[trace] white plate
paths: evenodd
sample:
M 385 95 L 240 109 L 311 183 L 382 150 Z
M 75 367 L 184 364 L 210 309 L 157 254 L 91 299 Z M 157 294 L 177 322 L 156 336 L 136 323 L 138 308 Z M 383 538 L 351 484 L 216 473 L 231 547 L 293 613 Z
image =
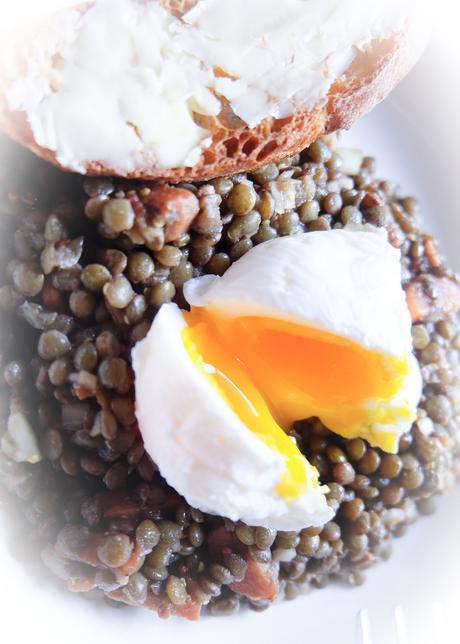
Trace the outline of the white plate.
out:
M 51 644 L 120 644 L 132 641 L 155 642 L 162 638 L 170 642 L 180 642 L 186 637 L 188 644 L 216 641 L 220 644 L 233 644 L 237 642 L 299 644 L 314 642 L 329 644 L 452 644 L 460 642 L 460 615 L 458 609 L 460 597 L 460 523 L 457 519 L 460 493 L 459 488 L 439 501 L 439 510 L 433 517 L 421 519 L 402 540 L 396 541 L 392 560 L 369 571 L 367 584 L 359 588 L 330 587 L 293 601 L 282 603 L 261 614 L 247 611 L 230 618 L 206 618 L 195 624 L 174 620 L 165 622 L 142 610 L 116 610 L 88 602 L 57 589 L 46 580 L 31 579 L 14 559 L 2 549 L 0 557 L 0 633 L 12 644 L 34 640 Z M 433 45 L 417 68 L 390 99 L 362 121 L 343 140 L 376 155 L 381 176 L 400 180 L 407 194 L 418 194 L 423 205 L 425 226 L 439 236 L 453 266 L 460 271 L 460 257 L 457 251 L 460 235 L 460 152 L 458 130 L 450 131 L 450 124 L 456 125 L 460 107 L 460 101 L 441 71 L 449 68 L 451 78 L 458 66 L 453 69 L 455 59 L 444 39 L 443 46 Z

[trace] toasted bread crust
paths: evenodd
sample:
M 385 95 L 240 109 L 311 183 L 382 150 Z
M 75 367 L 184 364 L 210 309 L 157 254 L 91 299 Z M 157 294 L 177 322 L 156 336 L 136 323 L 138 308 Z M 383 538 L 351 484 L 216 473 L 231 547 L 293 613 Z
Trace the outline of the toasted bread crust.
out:
M 198 0 L 160 0 L 160 4 L 173 15 L 177 17 L 180 17 L 186 13 L 197 4 Z
M 211 131 L 212 143 L 202 154 L 199 162 L 194 167 L 165 168 L 152 164 L 127 174 L 127 178 L 166 181 L 173 182 L 206 180 L 214 177 L 249 171 L 263 164 L 277 161 L 300 151 L 323 135 L 343 128 L 347 129 L 361 116 L 369 111 L 389 93 L 407 73 L 416 61 L 420 52 L 415 33 L 409 31 L 403 34 L 394 34 L 391 38 L 374 42 L 364 51 L 359 54 L 345 74 L 334 82 L 327 97 L 322 104 L 311 110 L 301 110 L 284 119 L 267 118 L 254 128 L 250 128 L 234 114 L 224 102 L 219 117 L 200 117 L 200 124 Z M 54 152 L 37 145 L 25 114 L 21 112 L 10 112 L 4 95 L 0 99 L 0 126 L 8 135 L 40 156 L 63 170 L 69 170 L 58 162 Z M 197 0 L 161 0 L 162 5 L 176 16 L 180 16 L 196 4 Z M 115 175 L 114 169 L 95 162 L 86 164 L 85 170 L 88 175 Z

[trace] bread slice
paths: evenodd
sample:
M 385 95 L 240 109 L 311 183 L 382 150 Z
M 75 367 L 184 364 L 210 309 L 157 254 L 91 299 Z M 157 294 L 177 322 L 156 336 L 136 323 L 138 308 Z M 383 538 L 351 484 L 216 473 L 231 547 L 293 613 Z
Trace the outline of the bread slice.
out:
M 84 163 L 84 171 L 89 175 L 115 175 L 152 180 L 163 180 L 171 182 L 198 181 L 240 172 L 250 171 L 258 166 L 276 161 L 299 152 L 323 135 L 344 128 L 348 128 L 361 116 L 370 110 L 389 93 L 413 66 L 421 52 L 423 42 L 416 24 L 412 24 L 406 31 L 393 34 L 385 39 L 375 40 L 358 53 L 346 72 L 332 84 L 328 94 L 312 110 L 301 109 L 284 118 L 268 117 L 252 128 L 234 114 L 227 99 L 221 98 L 221 112 L 216 116 L 194 115 L 195 122 L 210 132 L 211 142 L 208 148 L 203 149 L 199 161 L 191 167 L 161 167 L 150 154 L 146 156 L 148 162 L 127 172 L 122 172 L 96 160 Z M 11 137 L 41 157 L 64 170 L 72 169 L 58 162 L 55 152 L 38 144 L 34 137 L 25 112 L 9 110 L 4 90 L 0 96 L 0 127 Z M 201 0 L 160 0 L 161 4 L 174 16 L 180 17 Z

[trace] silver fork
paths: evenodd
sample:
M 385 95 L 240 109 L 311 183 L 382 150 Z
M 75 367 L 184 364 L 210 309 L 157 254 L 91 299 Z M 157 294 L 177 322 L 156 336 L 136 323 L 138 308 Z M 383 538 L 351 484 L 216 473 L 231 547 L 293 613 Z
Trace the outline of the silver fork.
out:
M 391 629 L 392 635 L 385 634 L 385 642 L 382 638 L 382 635 L 376 625 L 372 623 L 372 617 L 370 611 L 365 608 L 360 611 L 357 617 L 357 644 L 460 644 L 460 632 L 454 625 L 446 607 L 440 602 L 434 602 L 427 608 L 430 612 L 428 619 L 430 628 L 423 639 L 411 637 L 409 621 L 403 607 L 399 604 L 393 609 Z

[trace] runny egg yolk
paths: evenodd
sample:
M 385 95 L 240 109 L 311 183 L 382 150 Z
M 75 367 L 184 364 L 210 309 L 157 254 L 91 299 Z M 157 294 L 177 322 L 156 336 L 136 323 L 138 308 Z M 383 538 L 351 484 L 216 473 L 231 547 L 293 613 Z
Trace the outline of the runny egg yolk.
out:
M 286 466 L 284 475 L 276 490 L 280 495 L 292 498 L 300 495 L 308 484 L 305 466 L 315 472 L 285 432 L 294 421 L 316 416 L 331 430 L 348 437 L 363 435 L 363 428 L 373 423 L 390 423 L 394 420 L 411 417 L 408 407 L 385 406 L 384 402 L 390 399 L 397 393 L 409 371 L 408 357 L 397 358 L 367 349 L 358 343 L 325 331 L 295 323 L 267 317 L 248 316 L 228 318 L 205 308 L 195 308 L 184 316 L 187 326 L 183 332 L 184 345 L 194 362 L 207 376 L 242 422 L 265 443 L 284 457 Z M 396 439 L 393 432 L 374 432 L 373 437 L 385 451 L 394 451 Z
M 276 422 L 267 405 L 244 366 L 233 353 L 226 351 L 219 333 L 215 327 L 202 320 L 202 316 L 193 313 L 184 315 L 189 325 L 183 331 L 182 339 L 190 357 L 203 374 L 210 380 L 230 407 L 249 430 L 253 432 L 270 448 L 283 456 L 285 463 L 285 469 L 281 480 L 276 489 L 279 494 L 287 498 L 299 497 L 305 490 L 308 483 L 307 479 L 306 461 L 294 443 Z M 315 469 L 307 463 L 312 479 L 317 475 Z

